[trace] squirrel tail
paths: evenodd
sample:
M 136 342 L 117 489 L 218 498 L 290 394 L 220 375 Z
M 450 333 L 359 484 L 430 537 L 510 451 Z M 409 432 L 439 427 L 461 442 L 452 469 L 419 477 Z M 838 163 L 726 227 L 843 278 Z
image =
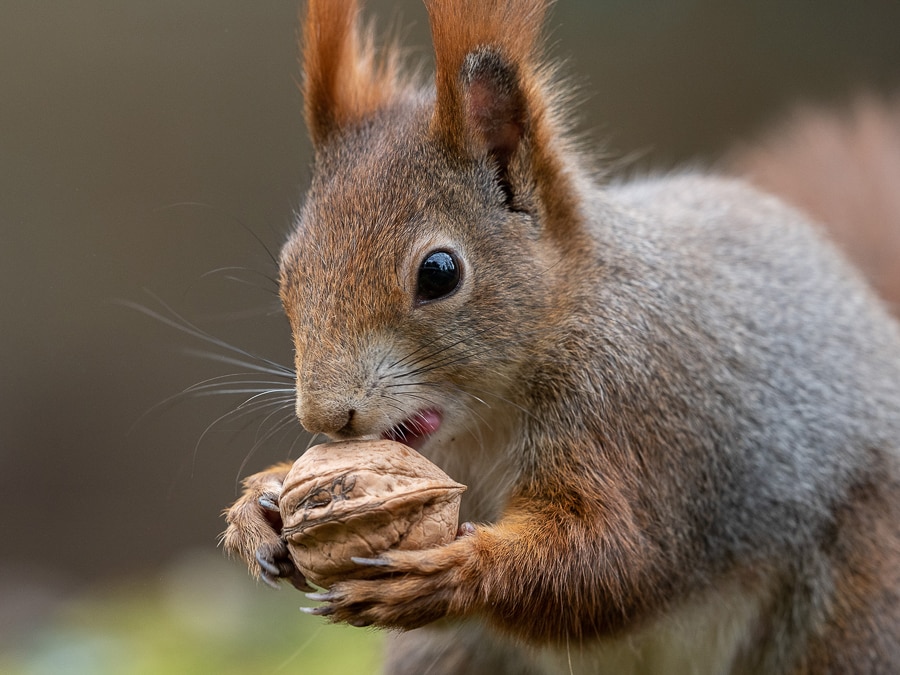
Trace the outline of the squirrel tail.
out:
M 896 316 L 900 316 L 900 96 L 888 99 L 865 95 L 857 98 L 842 110 L 830 111 L 808 107 L 799 108 L 783 123 L 754 143 L 736 147 L 726 159 L 729 168 L 759 187 L 780 197 L 824 223 L 836 242 L 868 278 Z

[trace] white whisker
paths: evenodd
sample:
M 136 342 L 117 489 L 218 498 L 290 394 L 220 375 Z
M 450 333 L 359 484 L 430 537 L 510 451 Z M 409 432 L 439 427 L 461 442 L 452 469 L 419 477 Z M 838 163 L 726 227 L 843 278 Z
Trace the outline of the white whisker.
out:
M 210 361 L 218 362 L 241 367 L 257 372 L 264 373 L 287 379 L 295 379 L 295 374 L 293 370 L 270 361 L 261 357 L 253 357 L 258 359 L 267 366 L 265 366 L 209 351 L 192 348 L 184 348 L 181 352 L 187 355 L 198 357 Z

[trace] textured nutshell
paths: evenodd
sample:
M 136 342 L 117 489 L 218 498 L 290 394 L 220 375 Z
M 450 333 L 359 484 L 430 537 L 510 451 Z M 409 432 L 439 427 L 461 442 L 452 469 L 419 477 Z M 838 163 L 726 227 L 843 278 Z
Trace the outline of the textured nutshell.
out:
M 353 563 L 351 557 L 375 557 L 391 549 L 418 550 L 450 543 L 456 536 L 461 495 L 466 487 L 453 481 L 441 469 L 407 446 L 390 440 L 336 442 L 314 446 L 296 461 L 284 481 L 280 504 L 283 526 L 282 534 L 295 564 L 309 581 L 326 588 L 342 578 L 355 578 L 378 572 Z

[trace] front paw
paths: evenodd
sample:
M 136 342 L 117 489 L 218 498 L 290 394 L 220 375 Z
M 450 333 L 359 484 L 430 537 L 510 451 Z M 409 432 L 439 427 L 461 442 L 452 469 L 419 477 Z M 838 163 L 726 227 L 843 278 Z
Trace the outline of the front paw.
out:
M 366 579 L 345 580 L 334 584 L 328 592 L 307 594 L 309 598 L 323 603 L 315 607 L 302 609 L 309 614 L 328 617 L 332 622 L 344 622 L 354 626 L 375 626 L 383 628 L 411 630 L 448 616 L 460 616 L 471 609 L 477 596 L 477 583 L 473 580 L 472 549 L 463 538 L 448 545 L 424 551 L 393 551 L 373 559 L 357 558 L 353 561 L 370 571 Z
M 245 492 L 225 513 L 228 526 L 222 537 L 223 548 L 231 555 L 243 559 L 252 574 L 271 586 L 276 587 L 279 580 L 286 580 L 301 591 L 313 590 L 291 560 L 285 541 L 281 538 L 282 522 L 279 506 L 279 500 L 285 471 L 282 464 L 267 471 L 250 477 L 244 482 Z

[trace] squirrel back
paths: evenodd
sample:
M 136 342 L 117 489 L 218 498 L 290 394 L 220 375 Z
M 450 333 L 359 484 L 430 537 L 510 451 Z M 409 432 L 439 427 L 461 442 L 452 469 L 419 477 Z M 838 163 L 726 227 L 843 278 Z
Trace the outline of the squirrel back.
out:
M 573 664 L 587 672 L 886 673 L 900 670 L 900 333 L 882 303 L 845 259 L 799 211 L 741 182 L 691 173 L 601 185 L 569 137 L 561 114 L 563 95 L 538 50 L 545 0 L 430 0 L 428 4 L 436 55 L 435 87 L 420 87 L 402 72 L 395 50 L 378 57 L 350 1 L 310 0 L 304 31 L 306 117 L 316 152 L 312 184 L 281 258 L 281 295 L 295 341 L 298 417 L 307 430 L 336 439 L 382 437 L 405 441 L 467 485 L 463 517 L 477 522 L 448 546 L 359 562 L 379 578 L 337 582 L 314 611 L 333 620 L 407 630 L 391 649 L 390 672 L 558 672 Z M 267 505 L 276 504 L 284 465 L 247 479 L 247 492 L 229 512 L 225 544 L 265 578 L 297 579 Z M 443 617 L 463 624 L 442 633 Z

